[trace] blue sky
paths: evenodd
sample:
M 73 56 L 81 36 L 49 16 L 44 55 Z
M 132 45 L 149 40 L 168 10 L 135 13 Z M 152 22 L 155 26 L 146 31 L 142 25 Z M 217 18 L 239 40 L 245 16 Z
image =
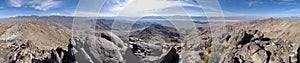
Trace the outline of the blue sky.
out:
M 210 8 L 210 6 L 207 7 L 203 7 L 200 3 L 195 0 L 107 0 L 104 4 L 100 11 L 100 15 L 103 16 L 115 16 L 119 15 L 126 16 L 136 16 L 147 15 L 151 16 L 153 15 L 168 16 L 178 15 L 201 16 L 205 16 L 202 9 L 205 8 Z M 225 16 L 266 16 L 271 17 L 269 16 L 281 17 L 296 16 L 300 16 L 300 0 L 218 0 L 223 12 Z M 77 0 L 0 0 L 0 17 L 26 16 L 27 15 L 43 15 L 41 16 L 50 15 L 60 15 L 73 16 L 79 1 Z M 87 15 L 92 14 L 98 14 L 95 12 L 81 11 L 81 13 L 83 13 Z M 86 0 L 84 1 L 88 1 L 90 0 Z
M 8 17 L 19 16 L 42 15 L 72 15 L 72 14 L 76 8 L 76 6 L 78 2 L 78 0 L 0 0 L 0 17 Z

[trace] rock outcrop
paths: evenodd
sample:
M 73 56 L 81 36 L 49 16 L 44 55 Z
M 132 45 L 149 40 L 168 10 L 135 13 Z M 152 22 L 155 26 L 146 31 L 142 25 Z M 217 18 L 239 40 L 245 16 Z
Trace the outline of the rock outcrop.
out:
M 299 48 L 299 44 L 295 42 L 287 41 L 279 39 L 275 39 L 275 38 L 272 39 L 265 37 L 264 36 L 260 31 L 256 30 L 251 30 L 247 31 L 241 31 L 244 33 L 237 32 L 233 32 L 233 34 L 238 34 L 236 35 L 230 35 L 232 36 L 228 41 L 224 42 L 224 44 L 229 43 L 230 45 L 231 46 L 227 46 L 226 52 L 223 55 L 220 61 L 220 63 L 242 63 L 246 62 L 247 63 L 251 62 L 258 63 L 272 63 L 276 62 L 283 63 L 296 63 L 297 59 L 297 49 Z
M 226 33 L 222 34 L 221 39 L 217 44 L 212 44 L 212 41 L 214 41 L 215 36 L 212 36 L 214 29 L 206 29 L 191 33 L 187 38 L 186 36 L 184 42 L 183 50 L 180 54 L 181 58 L 180 62 L 182 63 L 189 62 L 193 62 L 198 63 L 196 62 L 209 63 L 218 63 L 216 62 L 223 63 L 295 63 L 299 62 L 299 51 L 298 53 L 300 43 L 297 41 L 298 37 L 297 38 L 298 32 L 292 30 L 298 30 L 297 25 L 300 22 L 289 21 L 285 21 L 277 19 L 266 19 L 264 20 L 251 22 L 249 23 L 242 23 L 227 25 L 224 28 Z
M 165 54 L 167 55 L 162 56 L 161 59 L 160 63 L 178 63 L 179 61 L 179 55 L 176 50 L 176 49 L 172 47 L 169 51 L 169 52 Z
M 129 37 L 129 48 L 132 53 L 128 53 L 124 55 L 127 55 L 134 54 L 134 57 L 137 57 L 137 61 L 138 60 L 141 62 L 159 62 L 159 58 L 162 54 L 164 49 L 162 44 L 163 43 L 157 42 L 148 43 L 144 42 L 144 40 L 137 38 L 135 38 L 131 37 L 130 39 Z
M 137 58 L 135 59 L 134 60 L 137 60 L 138 62 L 142 62 L 159 63 L 157 62 L 166 63 L 178 63 L 179 61 L 179 54 L 178 54 L 180 51 L 179 47 L 175 48 L 175 46 L 167 46 L 163 44 L 165 43 L 161 42 L 157 42 L 157 41 L 146 43 L 148 42 L 144 42 L 144 40 L 138 38 L 134 38 L 133 37 L 129 38 L 129 51 L 131 52 L 128 52 L 124 55 L 127 55 L 123 58 L 127 59 L 126 61 L 129 60 L 133 61 L 133 59 L 133 58 Z M 132 62 L 129 61 L 129 62 L 130 63 Z
M 7 42 L 5 41 L 1 41 L 1 45 L 3 45 L 0 50 L 1 56 L 0 54 L 0 59 L 3 59 L 1 60 L 0 61 L 2 63 L 70 63 L 75 61 L 75 58 L 71 56 L 70 52 L 59 47 L 58 48 L 46 50 L 38 48 L 38 47 L 31 43 L 33 42 L 29 40 L 24 41 L 20 40 L 16 40 L 14 41 Z M 7 46 L 4 46 L 5 45 Z
M 88 37 L 74 37 L 71 39 L 70 40 L 70 44 L 69 51 L 71 51 L 73 56 L 75 57 L 77 62 L 80 63 L 87 63 L 85 62 L 94 63 L 120 63 L 124 62 L 121 52 L 126 50 L 122 50 L 122 47 L 125 47 L 124 44 L 120 38 L 119 38 L 114 35 L 108 34 L 104 32 L 105 33 L 99 33 L 102 35 L 98 37 L 93 35 L 92 35 Z M 121 42 L 119 42 L 120 40 Z M 118 44 L 120 45 L 117 45 Z

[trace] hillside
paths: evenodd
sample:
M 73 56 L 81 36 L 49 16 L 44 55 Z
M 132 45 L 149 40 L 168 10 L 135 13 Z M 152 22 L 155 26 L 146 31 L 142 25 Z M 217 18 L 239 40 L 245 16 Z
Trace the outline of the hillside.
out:
M 269 19 L 262 20 L 260 21 L 256 21 L 248 23 L 240 24 L 237 25 L 237 28 L 252 29 L 256 29 L 262 31 L 265 35 L 266 37 L 275 38 L 280 38 L 288 40 L 297 41 L 299 41 L 300 37 L 300 32 L 298 32 L 300 29 L 300 23 L 299 21 L 291 20 L 287 20 L 275 19 L 271 18 Z M 233 27 L 235 27 L 234 25 Z
M 181 38 L 179 33 L 177 32 L 176 28 L 166 26 L 155 24 L 153 24 L 148 27 L 142 30 L 135 31 L 131 32 L 130 37 L 135 37 L 145 40 L 147 42 L 152 39 L 156 37 L 159 38 L 161 38 L 165 40 L 165 42 L 171 42 L 180 43 L 180 38 Z
M 33 44 L 37 46 L 42 49 L 52 49 L 57 47 L 61 47 L 65 49 L 68 47 L 66 47 L 68 44 L 68 40 L 71 36 L 70 31 L 66 31 L 62 29 L 53 27 L 54 26 L 49 26 L 41 23 L 35 22 L 28 22 L 30 23 L 12 24 L 0 24 L 0 40 L 8 41 L 21 40 L 29 40 L 33 42 Z

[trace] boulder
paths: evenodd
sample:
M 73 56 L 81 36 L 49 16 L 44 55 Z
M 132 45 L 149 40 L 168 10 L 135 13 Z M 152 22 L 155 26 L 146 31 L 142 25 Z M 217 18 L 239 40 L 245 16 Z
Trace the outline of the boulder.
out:
M 161 59 L 160 63 L 178 63 L 179 61 L 179 54 L 177 54 L 176 49 L 172 47 L 167 54 L 161 57 Z
M 111 41 L 108 40 L 111 40 L 106 37 L 107 38 L 98 37 L 93 40 L 93 38 L 86 37 L 85 39 L 81 38 L 77 38 L 75 37 L 70 41 L 72 44 L 73 48 L 70 48 L 74 57 L 75 57 L 77 62 L 82 63 L 82 62 L 99 63 L 118 63 L 123 62 L 123 60 L 122 56 L 120 52 L 120 48 Z

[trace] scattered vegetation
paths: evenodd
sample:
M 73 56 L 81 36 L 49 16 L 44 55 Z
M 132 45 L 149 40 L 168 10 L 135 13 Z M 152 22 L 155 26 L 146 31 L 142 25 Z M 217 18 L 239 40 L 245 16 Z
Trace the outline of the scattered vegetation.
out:
M 283 46 L 283 51 L 285 52 L 289 52 L 288 48 L 285 46 Z
M 275 56 L 275 52 L 273 51 L 271 51 L 271 56 Z
M 209 57 L 207 56 L 205 56 L 202 63 L 209 63 Z

